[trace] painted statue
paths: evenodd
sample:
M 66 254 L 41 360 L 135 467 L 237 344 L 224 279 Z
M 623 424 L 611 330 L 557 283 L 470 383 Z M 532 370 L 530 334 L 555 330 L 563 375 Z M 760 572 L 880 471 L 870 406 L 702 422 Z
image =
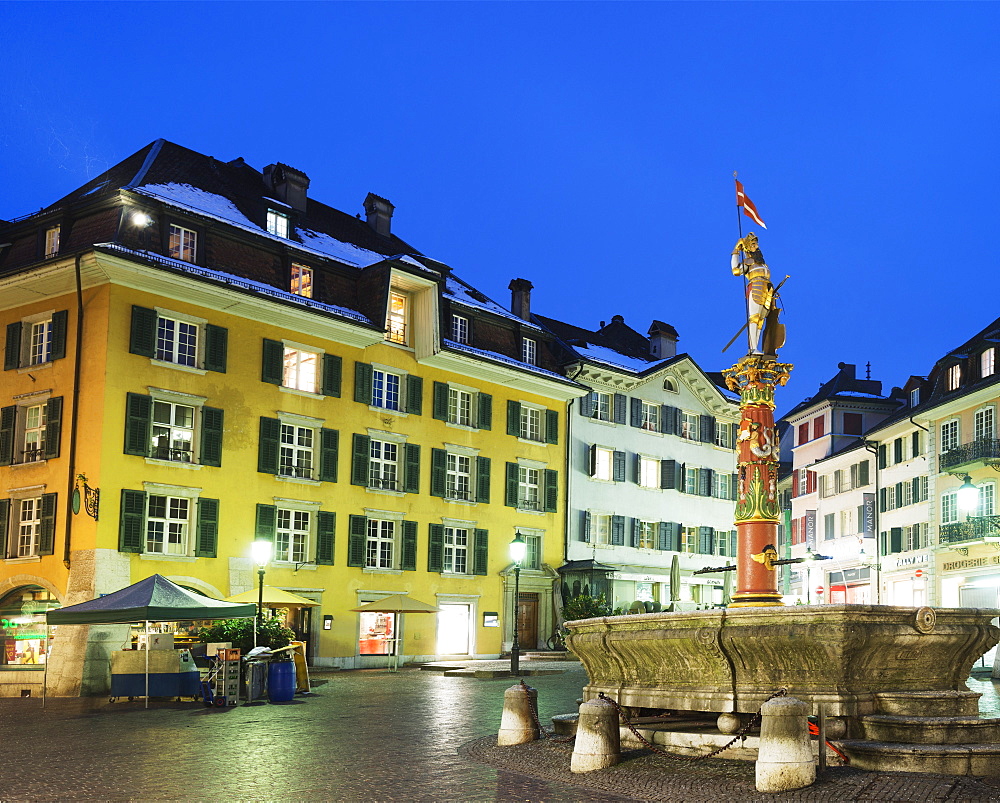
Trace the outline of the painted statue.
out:
M 749 354 L 775 353 L 784 343 L 783 325 L 778 322 L 778 310 L 775 304 L 777 294 L 770 278 L 770 271 L 762 255 L 756 235 L 752 231 L 736 242 L 731 257 L 732 272 L 736 276 L 745 276 L 747 280 L 748 328 Z

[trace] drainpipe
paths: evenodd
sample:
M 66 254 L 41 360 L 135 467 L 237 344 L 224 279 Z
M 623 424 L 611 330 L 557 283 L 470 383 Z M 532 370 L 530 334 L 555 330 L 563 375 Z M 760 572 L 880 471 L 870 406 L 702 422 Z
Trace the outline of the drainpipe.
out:
M 866 440 L 863 443 L 865 449 L 873 455 L 874 473 L 875 483 L 873 509 L 875 552 L 875 562 L 874 566 L 875 574 L 875 605 L 881 604 L 881 560 L 883 556 L 881 552 L 882 540 L 880 530 L 880 470 L 878 453 L 879 449 L 879 442 Z
M 63 563 L 68 570 L 71 565 L 72 508 L 71 503 L 75 487 L 78 417 L 80 390 L 80 376 L 82 359 L 84 307 L 82 293 L 81 264 L 83 252 L 75 256 L 75 272 L 77 303 L 76 335 L 73 381 L 73 392 L 68 465 L 68 480 Z

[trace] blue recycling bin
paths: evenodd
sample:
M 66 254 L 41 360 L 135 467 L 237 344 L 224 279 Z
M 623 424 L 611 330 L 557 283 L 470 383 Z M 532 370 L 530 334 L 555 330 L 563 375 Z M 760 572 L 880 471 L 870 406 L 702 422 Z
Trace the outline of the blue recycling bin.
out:
M 269 666 L 268 675 L 268 694 L 271 702 L 285 702 L 290 701 L 294 698 L 295 690 L 295 666 L 293 661 L 272 661 Z

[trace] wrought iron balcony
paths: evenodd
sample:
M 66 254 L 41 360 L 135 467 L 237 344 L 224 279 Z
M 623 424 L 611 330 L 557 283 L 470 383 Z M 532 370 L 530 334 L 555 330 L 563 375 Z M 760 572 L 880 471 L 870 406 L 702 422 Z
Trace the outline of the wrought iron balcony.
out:
M 541 510 L 541 503 L 539 498 L 520 498 L 517 505 L 518 509 L 537 511 Z
M 33 447 L 22 450 L 22 463 L 38 462 L 44 460 L 44 448 L 40 447 Z
M 946 544 L 962 543 L 987 539 L 996 539 L 1000 542 L 1000 516 L 995 515 L 991 516 L 970 517 L 964 522 L 942 525 L 940 529 L 940 542 Z
M 179 448 L 164 446 L 153 446 L 150 455 L 153 459 L 157 459 L 178 462 L 184 462 L 188 463 L 192 462 L 192 450 L 188 448 Z
M 472 501 L 472 495 L 470 489 L 448 488 L 446 492 L 446 498 L 451 500 Z
M 941 471 L 951 471 L 957 468 L 979 463 L 992 465 L 1000 462 L 1000 439 L 982 438 L 949 450 L 942 455 L 939 462 Z
M 312 479 L 312 470 L 311 466 L 301 466 L 281 465 L 279 471 L 280 476 L 307 479 Z
M 396 491 L 399 491 L 399 484 L 397 478 L 385 477 L 370 477 L 368 488 Z

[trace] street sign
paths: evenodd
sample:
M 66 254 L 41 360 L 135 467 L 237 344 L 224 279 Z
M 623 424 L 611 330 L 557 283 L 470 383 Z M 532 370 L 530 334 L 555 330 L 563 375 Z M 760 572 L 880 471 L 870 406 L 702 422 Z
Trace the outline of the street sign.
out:
M 922 569 L 917 569 L 914 574 L 916 578 L 920 578 L 924 575 Z

